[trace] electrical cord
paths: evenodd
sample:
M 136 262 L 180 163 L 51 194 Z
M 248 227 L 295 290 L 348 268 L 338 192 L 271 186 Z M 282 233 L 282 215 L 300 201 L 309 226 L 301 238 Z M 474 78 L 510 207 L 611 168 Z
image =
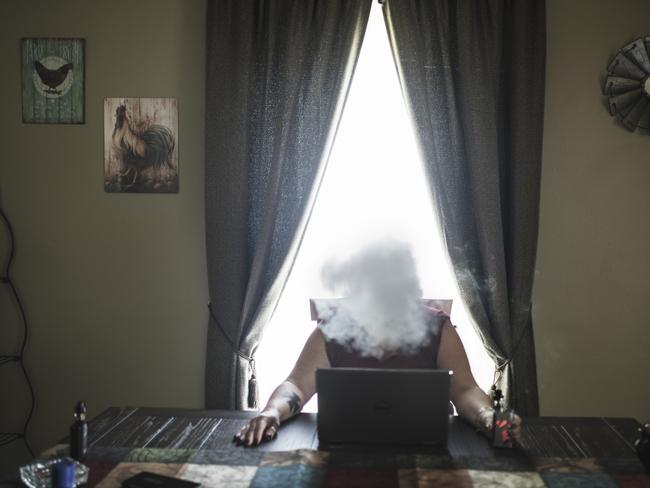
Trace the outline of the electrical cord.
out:
M 36 456 L 27 438 L 27 431 L 35 409 L 36 401 L 33 385 L 27 372 L 24 362 L 24 356 L 28 340 L 29 328 L 25 310 L 11 278 L 11 266 L 13 262 L 15 251 L 15 238 L 12 226 L 4 211 L 0 207 L 0 217 L 4 222 L 7 228 L 9 239 L 9 256 L 7 260 L 6 265 L 0 279 L 3 283 L 7 284 L 13 296 L 18 307 L 21 320 L 23 327 L 23 338 L 19 355 L 15 356 L 0 356 L 0 364 L 3 364 L 14 361 L 18 362 L 24 376 L 30 395 L 30 407 L 21 433 L 4 433 L 0 434 L 0 446 L 5 445 L 21 437 L 26 447 L 32 457 Z

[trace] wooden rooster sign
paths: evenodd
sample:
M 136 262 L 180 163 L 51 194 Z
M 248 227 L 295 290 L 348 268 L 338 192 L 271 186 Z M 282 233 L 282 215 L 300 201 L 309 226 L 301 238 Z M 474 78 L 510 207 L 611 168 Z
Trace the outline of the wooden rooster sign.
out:
M 104 187 L 106 192 L 173 193 L 178 192 L 177 100 L 169 98 L 107 98 L 104 103 Z
M 22 39 L 22 87 L 23 123 L 48 123 L 77 124 L 84 123 L 84 39 L 48 39 Z

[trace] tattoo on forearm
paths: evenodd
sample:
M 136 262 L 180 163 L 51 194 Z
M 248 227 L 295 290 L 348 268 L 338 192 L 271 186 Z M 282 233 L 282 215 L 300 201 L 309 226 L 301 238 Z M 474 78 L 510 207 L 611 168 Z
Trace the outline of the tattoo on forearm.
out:
M 301 407 L 301 399 L 297 394 L 292 392 L 293 393 L 286 394 L 284 397 L 286 400 L 289 407 L 290 413 L 292 416 L 299 411 Z

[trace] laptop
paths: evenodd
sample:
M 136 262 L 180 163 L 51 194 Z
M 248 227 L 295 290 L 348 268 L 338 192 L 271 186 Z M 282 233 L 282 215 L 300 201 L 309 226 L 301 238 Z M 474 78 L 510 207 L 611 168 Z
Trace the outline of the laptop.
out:
M 316 370 L 316 387 L 318 395 L 318 414 L 317 418 L 319 443 L 326 446 L 353 444 L 431 445 L 446 448 L 448 435 L 451 370 L 402 369 L 330 368 Z

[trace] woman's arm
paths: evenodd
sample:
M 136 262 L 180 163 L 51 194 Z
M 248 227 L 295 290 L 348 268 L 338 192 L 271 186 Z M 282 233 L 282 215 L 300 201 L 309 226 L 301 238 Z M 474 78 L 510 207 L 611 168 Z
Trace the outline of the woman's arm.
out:
M 292 371 L 286 380 L 275 389 L 264 409 L 243 428 L 236 437 L 237 441 L 247 447 L 257 445 L 263 440 L 270 440 L 274 438 L 281 423 L 287 419 L 299 413 L 303 406 L 315 394 L 315 372 L 317 368 L 326 368 L 330 367 L 325 348 L 325 339 L 318 326 L 309 337 Z
M 438 354 L 438 367 L 453 371 L 451 387 L 451 398 L 460 416 L 474 426 L 490 436 L 492 435 L 494 411 L 489 397 L 476 383 L 471 371 L 464 347 L 455 329 L 448 319 L 443 325 Z M 512 435 L 515 439 L 519 439 L 521 419 L 516 414 L 512 431 Z

